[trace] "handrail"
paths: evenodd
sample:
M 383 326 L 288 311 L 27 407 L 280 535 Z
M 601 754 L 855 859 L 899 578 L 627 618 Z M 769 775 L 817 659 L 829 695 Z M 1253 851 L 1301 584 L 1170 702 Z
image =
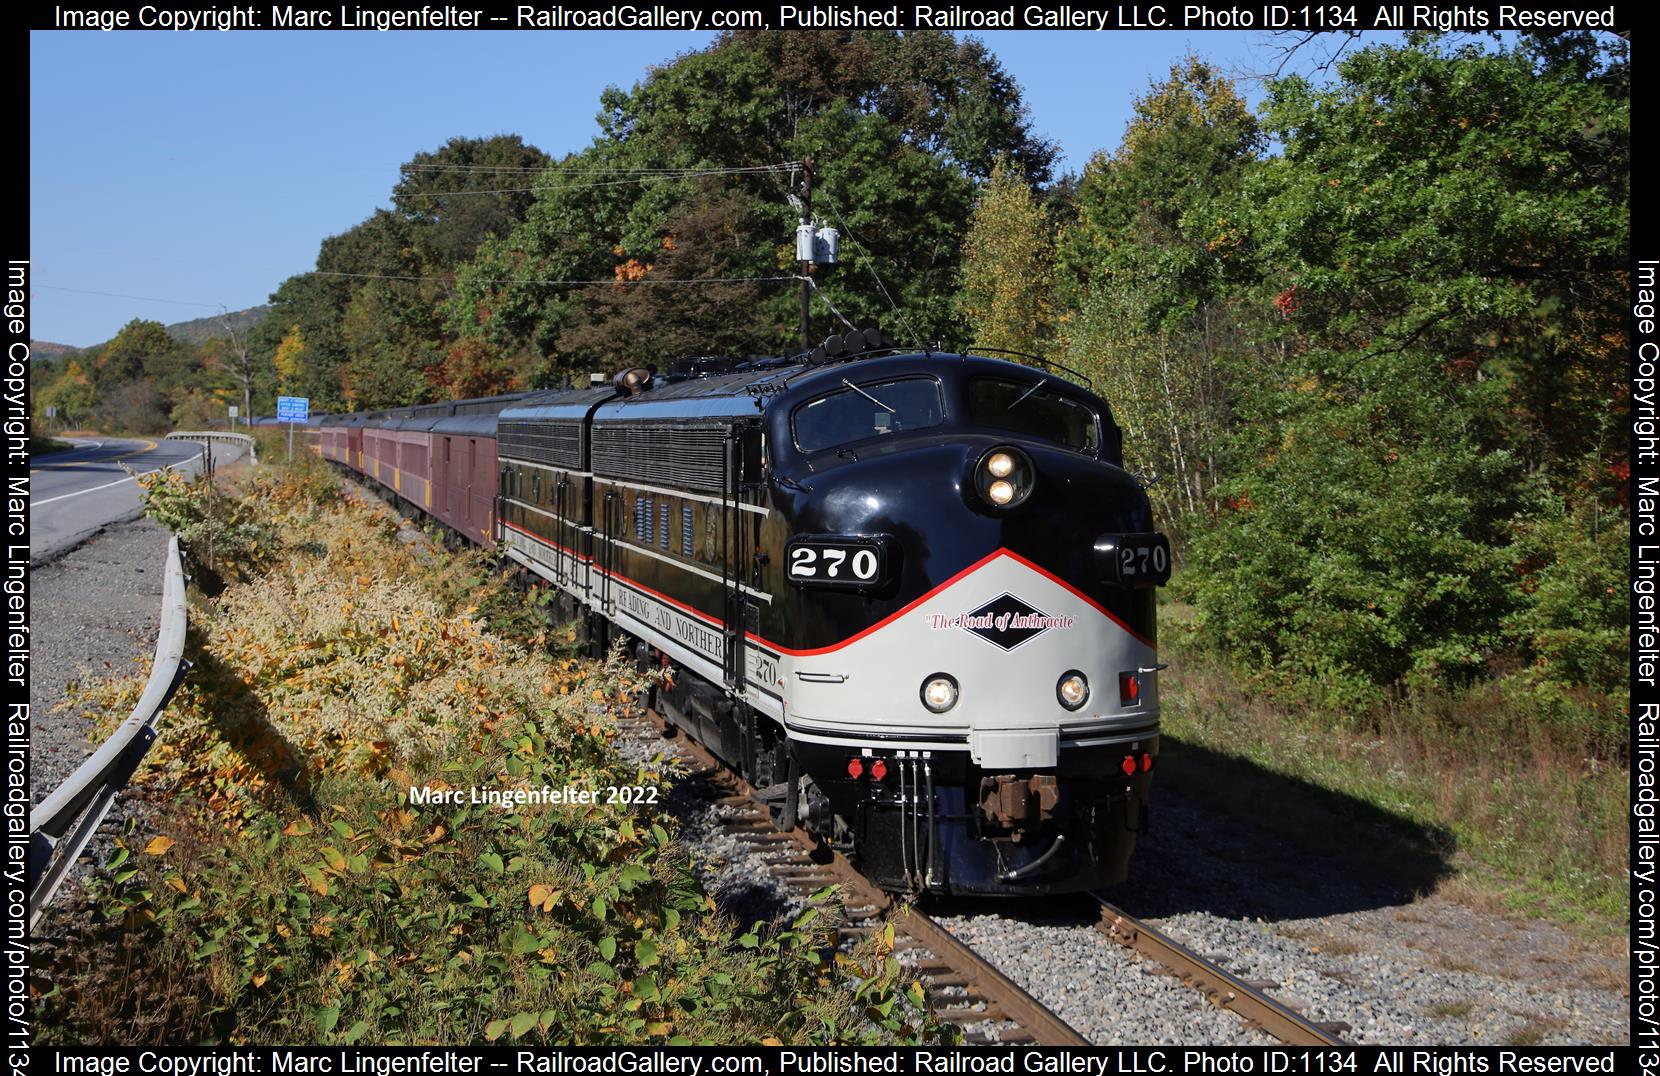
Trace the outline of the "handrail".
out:
M 185 581 L 178 537 L 169 540 L 158 639 L 151 673 L 140 699 L 129 716 L 106 741 L 30 814 L 29 910 L 31 930 L 157 736 L 154 725 L 191 665 L 183 656 L 187 625 Z M 65 836 L 79 816 L 81 821 L 66 840 Z
M 188 440 L 212 443 L 217 442 L 234 444 L 246 448 L 253 463 L 258 463 L 254 439 L 249 435 L 215 431 L 175 431 L 166 435 L 166 440 Z

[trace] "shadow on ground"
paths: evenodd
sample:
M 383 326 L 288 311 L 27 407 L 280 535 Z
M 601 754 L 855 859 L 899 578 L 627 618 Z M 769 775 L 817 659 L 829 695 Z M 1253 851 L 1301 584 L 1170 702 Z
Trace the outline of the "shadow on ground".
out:
M 1154 919 L 1189 912 L 1273 922 L 1396 907 L 1431 889 L 1451 872 L 1452 834 L 1443 828 L 1425 826 L 1361 800 L 1265 768 L 1253 762 L 1165 735 L 1153 789 L 1149 831 L 1139 838 L 1126 881 L 1100 894 L 1137 917 Z M 1095 918 L 1093 901 L 957 900 L 930 902 L 930 908 L 946 914 L 1014 913 L 1026 921 L 1065 923 Z
M 1139 840 L 1127 881 L 1104 894 L 1136 915 L 1154 918 L 1196 910 L 1227 917 L 1278 921 L 1361 911 L 1402 904 L 1431 889 L 1450 874 L 1455 841 L 1446 828 L 1423 825 L 1359 799 L 1263 768 L 1251 761 L 1167 735 L 1162 739 L 1159 772 L 1155 781 L 1150 831 Z

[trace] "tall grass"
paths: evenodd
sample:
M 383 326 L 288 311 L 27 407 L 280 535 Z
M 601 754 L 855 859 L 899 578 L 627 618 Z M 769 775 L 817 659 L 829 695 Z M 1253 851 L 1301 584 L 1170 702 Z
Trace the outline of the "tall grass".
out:
M 1521 721 L 1496 688 L 1442 694 L 1419 693 L 1360 713 L 1338 713 L 1279 696 L 1272 678 L 1255 677 L 1178 628 L 1163 640 L 1172 667 L 1163 684 L 1164 726 L 1178 752 L 1184 743 L 1204 749 L 1188 784 L 1198 794 L 1250 795 L 1250 771 L 1293 778 L 1329 795 L 1303 797 L 1302 804 L 1277 803 L 1257 817 L 1343 855 L 1362 845 L 1375 864 L 1390 859 L 1376 841 L 1384 841 L 1406 860 L 1441 859 L 1445 876 L 1467 896 L 1485 898 L 1517 913 L 1548 915 L 1598 935 L 1624 932 L 1629 904 L 1626 877 L 1629 770 L 1566 747 L 1548 731 Z M 1378 833 L 1358 834 L 1353 823 L 1357 812 L 1386 820 Z M 1261 796 L 1284 795 L 1287 781 L 1254 790 Z

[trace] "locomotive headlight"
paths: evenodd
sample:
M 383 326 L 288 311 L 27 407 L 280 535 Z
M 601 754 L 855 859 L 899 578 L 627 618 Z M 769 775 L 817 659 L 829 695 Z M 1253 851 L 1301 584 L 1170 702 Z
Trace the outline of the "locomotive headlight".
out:
M 957 681 L 948 674 L 940 673 L 930 677 L 923 683 L 920 694 L 924 706 L 933 713 L 943 713 L 953 708 L 958 701 L 959 691 Z
M 1023 502 L 1029 495 L 1034 485 L 1035 469 L 1029 457 L 1018 448 L 1007 446 L 992 449 L 981 458 L 975 467 L 975 488 L 984 502 L 997 509 L 1010 508 Z
M 1056 690 L 1058 700 L 1067 710 L 1076 711 L 1088 702 L 1090 691 L 1087 679 L 1081 672 L 1067 672 L 1058 682 Z

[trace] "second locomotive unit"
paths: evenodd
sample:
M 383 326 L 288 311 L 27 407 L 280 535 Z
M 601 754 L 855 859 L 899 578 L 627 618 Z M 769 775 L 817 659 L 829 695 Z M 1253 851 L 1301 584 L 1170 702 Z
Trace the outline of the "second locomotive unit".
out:
M 494 527 L 509 554 L 584 609 L 596 634 L 621 633 L 666 674 L 653 701 L 663 715 L 711 747 L 777 802 L 786 821 L 801 821 L 850 854 L 867 877 L 892 890 L 961 894 L 1046 894 L 1121 881 L 1145 812 L 1160 736 L 1153 587 L 1168 580 L 1170 553 L 1139 482 L 1122 467 L 1120 432 L 1101 398 L 1047 371 L 986 356 L 924 353 L 859 354 L 856 336 L 849 354 L 667 379 L 639 370 L 611 385 L 511 401 L 496 419 L 500 475 Z
M 1160 735 L 1153 588 L 1167 580 L 1171 561 L 1139 482 L 1122 467 L 1120 433 L 1102 399 L 1049 371 L 981 355 L 897 353 L 876 333 L 835 338 L 812 356 L 742 364 L 694 363 L 665 378 L 634 370 L 611 385 L 323 418 L 321 452 L 473 542 L 496 542 L 583 615 L 598 646 L 619 637 L 664 674 L 652 700 L 660 713 L 719 753 L 776 803 L 783 824 L 803 823 L 851 855 L 865 874 L 891 890 L 964 894 L 1043 894 L 1090 888 L 1121 880 L 1145 813 Z

